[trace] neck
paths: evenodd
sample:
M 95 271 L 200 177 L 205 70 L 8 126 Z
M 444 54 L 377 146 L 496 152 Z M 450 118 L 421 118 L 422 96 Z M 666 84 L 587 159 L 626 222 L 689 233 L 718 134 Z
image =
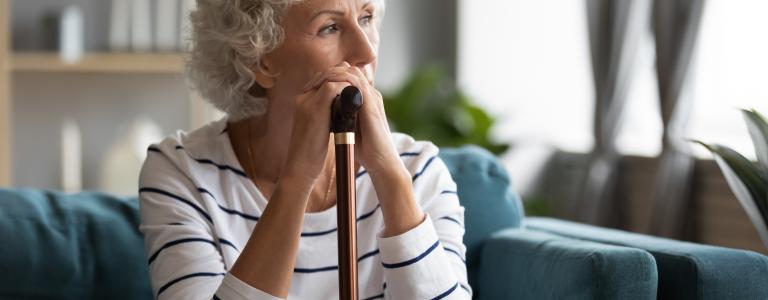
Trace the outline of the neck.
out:
M 278 124 L 276 118 L 271 118 L 269 113 L 265 115 L 228 123 L 228 133 L 238 160 L 250 177 L 257 178 L 270 182 L 276 183 L 285 164 L 289 146 L 291 128 L 284 119 Z

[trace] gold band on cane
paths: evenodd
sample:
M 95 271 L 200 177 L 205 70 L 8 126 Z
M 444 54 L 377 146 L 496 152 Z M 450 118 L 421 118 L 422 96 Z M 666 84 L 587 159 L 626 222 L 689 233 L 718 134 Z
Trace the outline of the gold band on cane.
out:
M 334 133 L 334 137 L 335 143 L 336 145 L 345 144 L 355 144 L 355 136 L 354 132 L 343 132 L 341 133 Z

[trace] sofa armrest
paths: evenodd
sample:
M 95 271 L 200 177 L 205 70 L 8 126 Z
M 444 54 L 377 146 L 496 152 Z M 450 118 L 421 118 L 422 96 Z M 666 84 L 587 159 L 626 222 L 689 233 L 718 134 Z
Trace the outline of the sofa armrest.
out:
M 541 231 L 565 237 L 642 249 L 651 253 L 656 260 L 659 278 L 659 297 L 670 299 L 768 299 L 768 286 L 764 283 L 768 275 L 768 257 L 754 252 L 685 242 L 587 225 L 548 218 L 529 218 L 524 222 L 528 230 Z
M 493 235 L 483 244 L 478 279 L 478 299 L 656 299 L 657 285 L 657 274 L 654 259 L 649 253 L 638 249 L 608 245 L 557 236 L 552 234 L 521 229 L 505 229 Z

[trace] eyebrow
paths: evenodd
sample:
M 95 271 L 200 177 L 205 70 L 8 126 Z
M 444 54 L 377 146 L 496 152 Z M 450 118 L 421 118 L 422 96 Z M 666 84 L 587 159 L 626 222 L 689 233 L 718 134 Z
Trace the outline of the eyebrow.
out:
M 344 14 L 344 12 L 337 10 L 323 10 L 318 12 L 310 18 L 310 22 L 317 18 L 318 17 L 324 14 L 329 14 L 343 16 Z
M 321 10 L 313 15 L 310 19 L 310 23 L 312 21 L 319 16 L 323 15 L 324 14 L 329 14 L 343 16 L 345 12 L 338 10 Z M 364 3 L 363 4 L 360 9 L 364 9 L 368 7 L 369 6 L 373 5 L 373 1 L 369 0 Z

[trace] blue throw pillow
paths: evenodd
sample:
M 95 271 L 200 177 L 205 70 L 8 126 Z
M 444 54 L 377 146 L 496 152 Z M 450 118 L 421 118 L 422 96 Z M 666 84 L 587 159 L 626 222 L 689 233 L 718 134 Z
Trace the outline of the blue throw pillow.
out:
M 134 198 L 126 199 L 99 193 L 66 194 L 29 189 L 0 189 L 0 238 L 3 242 L 0 253 L 0 299 L 153 299 L 148 274 L 147 259 L 144 251 L 143 238 L 139 231 L 138 201 Z
M 458 148 L 441 148 L 439 156 L 447 166 L 454 180 L 457 184 L 458 194 L 461 203 L 465 208 L 465 230 L 464 242 L 467 247 L 467 263 L 469 283 L 476 288 L 476 274 L 483 243 L 494 233 L 500 230 L 508 228 L 520 228 L 524 217 L 524 213 L 520 199 L 511 186 L 509 177 L 506 171 L 493 154 L 476 146 L 466 146 Z

